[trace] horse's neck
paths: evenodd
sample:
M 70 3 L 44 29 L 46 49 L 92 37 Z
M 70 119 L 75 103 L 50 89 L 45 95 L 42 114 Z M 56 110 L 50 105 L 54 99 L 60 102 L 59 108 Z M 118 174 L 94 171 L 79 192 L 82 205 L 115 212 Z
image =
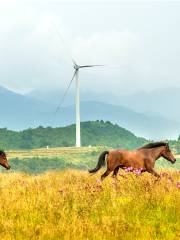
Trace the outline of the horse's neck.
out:
M 155 161 L 159 159 L 162 155 L 162 149 L 163 151 L 162 147 L 156 147 L 158 148 L 154 148 L 152 151 L 152 155 Z

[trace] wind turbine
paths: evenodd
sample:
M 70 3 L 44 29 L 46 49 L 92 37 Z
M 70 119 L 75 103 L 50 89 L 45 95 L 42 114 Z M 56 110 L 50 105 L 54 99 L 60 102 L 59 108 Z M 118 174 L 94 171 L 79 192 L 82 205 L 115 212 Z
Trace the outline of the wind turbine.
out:
M 79 70 L 82 68 L 87 68 L 99 66 L 104 66 L 102 65 L 79 65 L 73 60 L 72 59 L 74 67 L 74 72 L 71 82 L 72 82 L 75 77 L 76 79 L 75 78 L 76 84 L 75 82 L 76 90 L 75 98 L 76 106 L 76 147 L 81 147 L 81 142 L 80 125 L 80 99 L 79 82 Z
M 72 59 L 74 69 L 74 73 L 72 78 L 65 92 L 59 105 L 56 110 L 56 112 L 58 111 L 64 101 L 70 87 L 75 77 L 75 95 L 76 115 L 76 147 L 81 147 L 81 142 L 80 125 L 80 98 L 79 81 L 79 70 L 82 68 L 87 68 L 101 66 L 105 66 L 103 65 L 79 65 Z
M 76 112 L 76 147 L 81 147 L 81 142 L 80 125 L 80 99 L 79 82 L 79 69 L 83 68 L 87 68 L 101 66 L 105 66 L 103 65 L 79 65 L 71 58 L 72 62 L 73 62 L 74 72 L 73 76 L 65 92 L 59 105 L 56 110 L 56 113 L 62 105 L 69 89 L 75 77 L 76 79 L 76 84 L 75 82 L 76 90 L 75 98 Z M 63 43 L 66 48 L 67 52 L 68 54 L 69 52 L 69 57 L 71 57 L 71 54 L 69 51 L 69 49 L 65 43 L 64 39 L 61 34 L 56 27 L 55 23 L 54 25 L 57 32 L 58 36 Z M 53 21 L 52 23 L 54 23 Z

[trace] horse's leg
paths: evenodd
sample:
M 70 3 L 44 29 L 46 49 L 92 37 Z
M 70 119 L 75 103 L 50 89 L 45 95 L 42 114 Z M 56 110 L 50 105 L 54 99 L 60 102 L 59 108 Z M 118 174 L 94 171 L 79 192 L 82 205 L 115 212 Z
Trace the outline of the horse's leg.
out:
M 114 170 L 113 173 L 112 177 L 114 177 L 117 181 L 117 174 L 120 167 L 121 166 L 117 166 Z
M 152 168 L 148 169 L 147 171 L 156 177 L 158 178 L 162 177 Z
M 103 179 L 108 176 L 110 174 L 111 170 L 107 169 L 105 173 L 101 175 L 101 180 L 105 180 Z

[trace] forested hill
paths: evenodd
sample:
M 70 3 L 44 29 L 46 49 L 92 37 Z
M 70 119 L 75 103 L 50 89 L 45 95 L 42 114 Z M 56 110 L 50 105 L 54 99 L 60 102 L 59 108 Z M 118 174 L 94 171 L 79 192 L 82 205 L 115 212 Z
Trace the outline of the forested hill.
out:
M 75 146 L 75 125 L 71 125 L 69 126 L 56 128 L 48 127 L 45 128 L 41 126 L 37 128 L 24 130 L 19 132 L 8 130 L 6 128 L 0 129 L 0 149 L 28 149 L 45 147 L 47 146 L 52 147 L 71 146 Z M 108 121 L 107 122 L 101 121 L 89 121 L 87 122 L 82 122 L 81 124 L 82 146 L 87 146 L 91 145 L 93 146 L 102 145 L 117 148 L 134 148 L 140 146 L 145 143 L 145 139 L 137 137 L 129 131 L 119 126 Z

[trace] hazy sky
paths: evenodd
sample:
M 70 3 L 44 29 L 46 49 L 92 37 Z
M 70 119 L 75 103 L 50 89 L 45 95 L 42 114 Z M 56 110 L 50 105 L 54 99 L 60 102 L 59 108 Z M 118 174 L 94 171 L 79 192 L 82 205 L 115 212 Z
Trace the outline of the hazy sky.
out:
M 7 1 L 0 1 L 0 85 L 4 86 L 19 92 L 26 92 L 32 89 L 43 87 L 52 88 L 65 88 L 71 78 L 73 71 L 71 60 L 71 56 L 76 60 L 78 64 L 105 64 L 105 67 L 89 69 L 83 69 L 80 73 L 81 89 L 96 91 L 111 91 L 116 94 L 171 86 L 180 87 L 180 1 L 130 1 L 76 1 L 40 0 Z

